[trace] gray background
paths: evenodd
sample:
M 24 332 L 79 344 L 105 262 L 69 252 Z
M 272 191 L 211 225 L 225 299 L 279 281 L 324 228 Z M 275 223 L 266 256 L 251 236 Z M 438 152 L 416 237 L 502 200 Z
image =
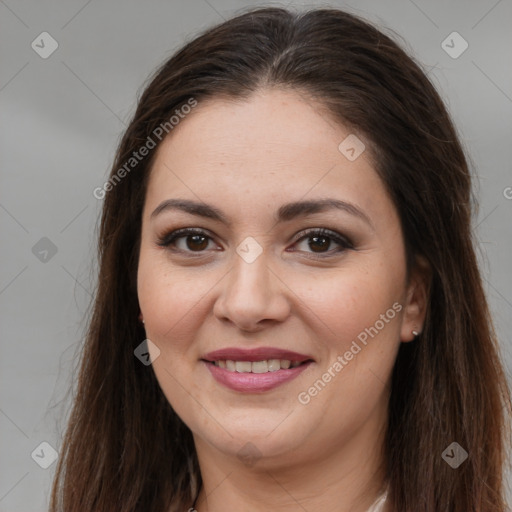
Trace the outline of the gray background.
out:
M 44 1 L 0 0 L 1 187 L 0 208 L 2 263 L 0 270 L 1 340 L 0 377 L 0 512 L 45 511 L 56 463 L 44 470 L 30 457 L 36 448 L 41 460 L 49 460 L 49 449 L 37 447 L 45 440 L 58 451 L 76 363 L 95 277 L 94 249 L 96 224 L 102 202 L 93 197 L 93 190 L 105 181 L 118 141 L 135 106 L 136 96 L 155 67 L 201 30 L 253 5 L 286 5 L 235 0 L 147 1 Z M 470 155 L 481 208 L 475 221 L 484 278 L 509 374 L 512 367 L 512 276 L 510 271 L 512 188 L 512 72 L 510 64 L 512 0 L 455 1 L 389 0 L 318 3 L 289 2 L 295 6 L 332 6 L 344 8 L 392 29 L 405 39 L 406 48 L 422 62 L 447 103 Z M 470 47 L 456 59 L 447 54 L 441 44 L 452 31 L 458 31 Z M 60 45 L 52 55 L 43 60 L 30 45 L 46 30 Z M 450 44 L 460 50 L 460 39 Z

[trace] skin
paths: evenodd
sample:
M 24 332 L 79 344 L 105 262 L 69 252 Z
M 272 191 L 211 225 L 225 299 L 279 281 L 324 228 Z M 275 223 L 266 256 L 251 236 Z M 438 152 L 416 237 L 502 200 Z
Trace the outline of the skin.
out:
M 407 281 L 403 238 L 397 211 L 372 165 L 368 148 L 352 163 L 337 148 L 351 131 L 328 118 L 317 105 L 295 91 L 263 90 L 240 102 L 215 99 L 202 102 L 172 131 L 159 147 L 150 177 L 144 208 L 138 278 L 138 296 L 148 338 L 161 350 L 158 358 L 152 350 L 154 372 L 168 401 L 193 433 L 204 485 L 196 506 L 197 512 L 235 510 L 268 511 L 339 511 L 366 512 L 383 487 L 382 454 L 391 373 L 400 343 L 414 340 L 412 330 L 421 331 L 425 312 L 425 273 L 415 268 Z M 265 393 L 241 393 L 217 384 L 201 359 L 207 352 L 226 347 L 264 347 L 284 348 L 309 355 L 315 362 L 293 380 Z M 364 329 L 374 325 L 396 302 L 403 307 L 335 376 L 305 405 L 297 397 L 324 375 Z M 371 223 L 341 210 L 329 210 L 277 224 L 273 215 L 283 203 L 329 197 L 348 201 L 365 213 Z M 175 210 L 164 211 L 152 219 L 151 214 L 160 203 L 174 197 L 206 202 L 223 211 L 232 225 Z M 350 239 L 355 247 L 336 252 L 340 246 L 331 238 L 330 245 L 294 235 L 306 229 L 325 227 Z M 202 228 L 210 238 L 198 242 L 186 236 L 175 241 L 175 248 L 158 246 L 159 238 L 174 230 L 188 227 Z M 250 235 L 264 251 L 250 264 L 237 254 L 236 247 Z M 246 443 L 253 443 L 253 461 L 237 456 Z

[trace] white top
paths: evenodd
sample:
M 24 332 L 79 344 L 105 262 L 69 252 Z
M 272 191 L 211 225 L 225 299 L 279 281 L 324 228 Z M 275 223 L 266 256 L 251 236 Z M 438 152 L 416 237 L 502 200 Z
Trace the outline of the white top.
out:
M 385 504 L 387 500 L 387 496 L 388 492 L 387 489 L 374 503 L 368 510 L 367 512 L 383 512 Z

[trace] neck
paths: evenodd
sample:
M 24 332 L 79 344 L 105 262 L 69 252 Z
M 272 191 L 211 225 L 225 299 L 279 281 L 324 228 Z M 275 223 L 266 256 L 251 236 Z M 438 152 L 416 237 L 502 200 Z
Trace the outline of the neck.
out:
M 223 512 L 227 510 L 250 510 L 256 512 L 266 512 L 270 510 L 281 512 L 295 512 L 302 509 L 311 512 L 330 510 L 349 510 L 353 512 L 366 512 L 386 487 L 383 459 L 384 432 L 375 424 L 368 422 L 365 426 L 344 442 L 312 457 L 296 453 L 271 459 L 262 458 L 250 468 L 236 457 L 225 455 L 200 439 L 195 439 L 203 484 L 195 505 L 196 512 Z

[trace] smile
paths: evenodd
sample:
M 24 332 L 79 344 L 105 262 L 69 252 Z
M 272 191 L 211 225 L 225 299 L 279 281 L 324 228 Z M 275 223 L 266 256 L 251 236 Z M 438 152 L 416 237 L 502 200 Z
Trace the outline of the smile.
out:
M 263 393 L 274 389 L 296 378 L 314 362 L 311 359 L 303 362 L 292 362 L 284 360 L 284 366 L 289 368 L 281 368 L 282 360 L 256 361 L 252 362 L 244 361 L 221 360 L 213 362 L 203 360 L 203 362 L 215 381 L 225 387 L 237 392 L 246 393 Z M 230 367 L 236 369 L 228 369 L 228 363 Z M 279 369 L 276 368 L 279 361 Z M 269 370 L 269 362 L 272 369 Z M 225 363 L 226 367 L 220 366 Z

